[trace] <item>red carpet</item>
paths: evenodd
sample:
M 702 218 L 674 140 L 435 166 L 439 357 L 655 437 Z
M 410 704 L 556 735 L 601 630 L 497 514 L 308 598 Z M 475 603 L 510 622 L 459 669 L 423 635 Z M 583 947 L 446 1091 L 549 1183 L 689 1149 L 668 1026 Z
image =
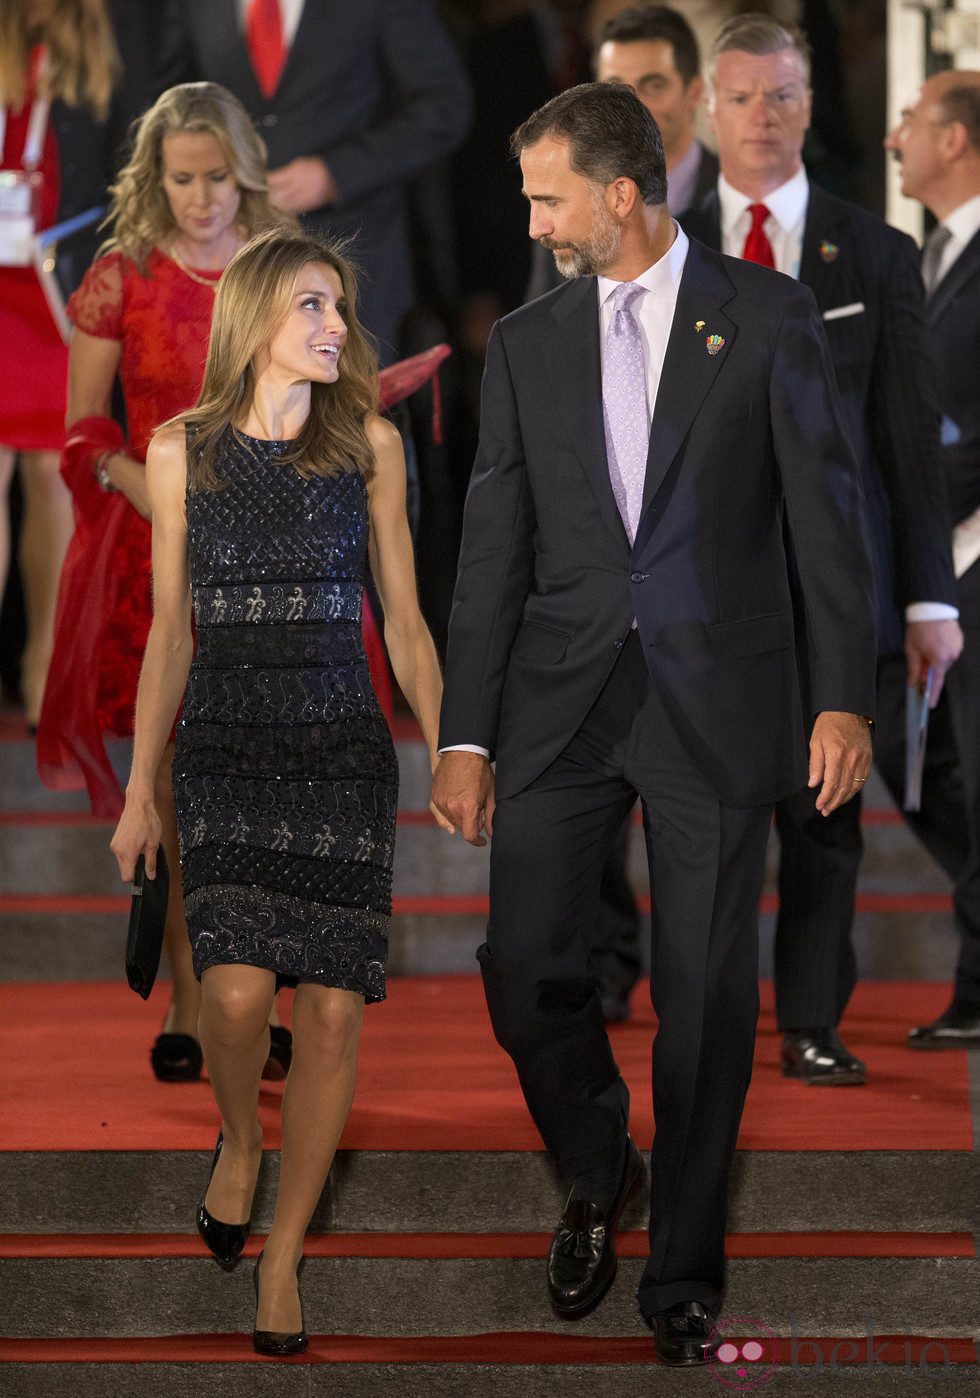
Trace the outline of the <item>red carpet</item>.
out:
M 651 1338 L 606 1339 L 546 1332 L 514 1332 L 457 1337 L 381 1338 L 354 1336 L 310 1336 L 309 1350 L 300 1357 L 270 1361 L 276 1364 L 347 1363 L 644 1364 L 655 1363 Z M 0 1362 L 43 1363 L 268 1362 L 255 1354 L 248 1334 L 190 1335 L 144 1339 L 0 1339 Z M 777 1362 L 807 1367 L 825 1363 L 863 1365 L 912 1363 L 918 1369 L 937 1372 L 943 1364 L 976 1364 L 977 1354 L 973 1340 L 966 1338 L 935 1339 L 905 1335 L 874 1337 L 872 1359 L 866 1339 L 807 1338 L 779 1339 Z
M 19 894 L 0 894 L 0 914 L 73 914 L 104 915 L 129 912 L 130 898 L 125 895 Z M 487 895 L 426 895 L 422 896 L 395 896 L 392 901 L 393 914 L 397 915 L 486 916 L 490 908 Z M 924 893 L 920 894 L 859 894 L 854 902 L 857 913 L 943 913 L 952 911 L 952 896 L 946 893 Z M 760 901 L 760 913 L 775 913 L 778 908 L 778 897 L 773 894 L 764 894 Z M 636 903 L 642 913 L 650 912 L 650 894 L 638 894 Z
M 0 1088 L 0 1149 L 13 1150 L 211 1149 L 218 1119 L 208 1084 L 164 1085 L 153 1080 L 147 1052 L 162 1018 L 168 987 L 159 985 L 147 1005 L 120 982 L 4 986 L 0 992 L 0 1061 L 23 1068 L 5 1073 Z M 539 1150 L 540 1142 L 525 1109 L 511 1063 L 492 1038 L 478 976 L 393 979 L 388 1001 L 366 1011 L 356 1098 L 341 1146 L 351 1149 Z M 743 1150 L 970 1150 L 971 1142 L 966 1053 L 922 1054 L 905 1048 L 907 1029 L 940 1013 L 949 992 L 943 983 L 866 983 L 859 986 L 843 1025 L 844 1040 L 868 1063 L 870 1082 L 866 1088 L 812 1089 L 780 1076 L 770 988 L 765 985 L 755 1072 L 738 1142 Z M 649 1055 L 654 1023 L 648 997 L 639 988 L 632 1023 L 612 1030 L 613 1047 L 632 1094 L 631 1128 L 640 1146 L 650 1145 Z M 279 1146 L 278 1107 L 281 1087 L 264 1087 L 261 1104 L 268 1148 Z
M 833 1233 L 810 1232 L 728 1234 L 725 1254 L 730 1258 L 903 1258 L 976 1257 L 975 1245 L 970 1233 L 902 1233 L 845 1231 Z M 474 1233 L 410 1233 L 308 1234 L 303 1244 L 305 1258 L 545 1259 L 553 1236 L 549 1233 L 494 1234 Z M 111 1258 L 115 1259 L 206 1258 L 210 1256 L 198 1234 L 41 1234 L 0 1234 L 0 1259 Z M 634 1231 L 617 1234 L 617 1249 L 620 1258 L 646 1258 L 650 1251 L 646 1232 Z M 250 1235 L 242 1256 L 258 1258 L 266 1241 L 262 1234 Z

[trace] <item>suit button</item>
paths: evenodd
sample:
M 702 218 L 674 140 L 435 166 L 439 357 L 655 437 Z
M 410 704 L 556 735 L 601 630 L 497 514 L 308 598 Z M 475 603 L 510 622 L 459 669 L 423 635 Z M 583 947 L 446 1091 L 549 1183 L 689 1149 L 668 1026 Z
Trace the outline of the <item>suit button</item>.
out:
M 634 583 L 639 583 L 646 580 L 647 575 L 637 571 L 633 571 L 630 576 L 630 580 Z
M 262 125 L 265 127 L 272 127 L 276 125 L 278 119 L 276 114 L 267 114 L 262 119 Z

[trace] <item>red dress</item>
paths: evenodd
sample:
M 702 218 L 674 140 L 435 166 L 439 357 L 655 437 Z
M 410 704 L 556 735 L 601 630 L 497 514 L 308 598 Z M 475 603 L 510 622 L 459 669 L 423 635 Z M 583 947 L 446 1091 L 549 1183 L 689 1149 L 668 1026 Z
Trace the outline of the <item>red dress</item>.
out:
M 59 451 L 64 443 L 68 350 L 53 319 L 33 267 L 0 267 L 0 444 L 22 451 Z M 43 176 L 39 228 L 50 228 L 55 222 L 59 197 L 59 167 L 54 131 L 49 123 L 38 169 Z M 31 109 L 29 102 L 19 114 L 7 109 L 2 167 L 6 170 L 20 170 Z
M 126 408 L 129 455 L 143 462 L 150 436 L 161 423 L 195 405 L 202 381 L 214 301 L 212 288 L 194 280 L 156 248 L 150 252 L 145 277 L 119 252 L 108 253 L 93 264 L 68 304 L 68 315 L 79 331 L 122 343 L 119 372 Z M 150 525 L 127 505 L 125 527 L 119 531 L 114 560 L 115 597 L 100 645 L 97 723 L 104 733 L 132 737 L 137 683 L 152 617 Z M 197 273 L 217 283 L 221 273 Z

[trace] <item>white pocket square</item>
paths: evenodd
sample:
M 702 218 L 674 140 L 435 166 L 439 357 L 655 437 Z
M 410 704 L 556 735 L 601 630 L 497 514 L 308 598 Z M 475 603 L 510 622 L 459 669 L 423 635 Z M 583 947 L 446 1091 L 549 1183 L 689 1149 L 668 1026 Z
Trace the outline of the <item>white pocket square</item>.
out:
M 825 311 L 822 318 L 826 321 L 830 321 L 847 317 L 865 312 L 865 304 L 861 302 L 852 303 Z

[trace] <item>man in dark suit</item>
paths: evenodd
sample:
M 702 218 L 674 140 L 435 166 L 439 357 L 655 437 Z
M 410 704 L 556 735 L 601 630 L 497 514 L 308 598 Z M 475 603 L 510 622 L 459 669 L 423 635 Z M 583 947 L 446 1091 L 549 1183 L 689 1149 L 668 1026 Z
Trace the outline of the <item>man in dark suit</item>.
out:
M 718 137 L 721 171 L 717 188 L 683 221 L 688 232 L 721 251 L 765 263 L 799 280 L 813 291 L 824 322 L 850 434 L 861 468 L 873 545 L 879 630 L 875 763 L 900 807 L 905 794 L 905 684 L 933 668 L 932 704 L 938 702 L 946 671 L 962 647 L 951 558 L 948 508 L 939 452 L 939 418 L 932 360 L 925 329 L 917 250 L 907 235 L 809 183 L 800 155 L 811 112 L 806 41 L 767 18 L 746 15 L 725 25 L 715 41 L 708 71 L 710 121 Z M 861 852 L 860 801 L 853 801 L 826 821 L 814 809 L 811 791 L 804 789 L 777 803 L 776 821 L 781 843 L 775 961 L 777 1020 L 783 1032 L 783 1072 L 813 1085 L 865 1082 L 865 1065 L 844 1046 L 836 1029 L 857 979 L 851 932 Z M 907 816 L 909 824 L 940 864 L 955 876 L 967 856 L 963 808 L 946 714 L 934 713 L 935 739 L 945 736 L 923 781 L 922 811 Z
M 903 193 L 922 202 L 938 221 L 925 246 L 923 261 L 928 329 L 937 357 L 944 460 L 952 509 L 954 565 L 958 580 L 958 602 L 965 641 L 963 653 L 949 674 L 948 693 L 965 795 L 969 853 L 957 879 L 954 901 L 961 942 L 951 1004 L 937 1020 L 912 1030 L 909 1043 L 918 1048 L 941 1048 L 980 1044 L 980 71 L 946 71 L 929 79 L 886 142 L 900 162 Z
M 334 238 L 352 238 L 352 255 L 362 269 L 358 316 L 380 342 L 383 363 L 396 356 L 400 321 L 414 299 L 406 220 L 405 187 L 411 176 L 460 143 L 466 133 L 470 108 L 468 85 L 451 43 L 426 0 L 210 0 L 165 0 L 160 32 L 161 68 L 167 83 L 204 79 L 221 83 L 242 101 L 269 147 L 270 193 L 278 206 L 301 215 L 307 226 Z
M 514 1059 L 530 1112 L 559 1171 L 574 1182 L 548 1257 L 548 1287 L 554 1309 L 569 1320 L 589 1312 L 615 1275 L 614 1233 L 623 1204 L 641 1185 L 642 1161 L 628 1134 L 628 1094 L 613 1058 L 589 961 L 601 868 L 616 831 L 639 795 L 657 904 L 652 929 L 652 994 L 656 1015 L 650 1252 L 638 1299 L 665 1363 L 703 1363 L 723 1288 L 726 1186 L 752 1060 L 758 1001 L 757 910 L 772 803 L 809 779 L 827 813 L 858 790 L 870 767 L 874 625 L 860 486 L 812 296 L 787 279 L 722 257 L 687 239 L 668 214 L 663 153 L 654 119 L 624 83 L 575 87 L 549 102 L 516 132 L 532 234 L 552 250 L 568 284 L 498 322 L 488 344 L 479 447 L 468 498 L 450 633 L 434 801 L 473 844 L 492 832 L 489 928 L 479 954 L 495 1035 Z M 806 598 L 813 712 L 808 761 L 784 531 L 787 520 Z

